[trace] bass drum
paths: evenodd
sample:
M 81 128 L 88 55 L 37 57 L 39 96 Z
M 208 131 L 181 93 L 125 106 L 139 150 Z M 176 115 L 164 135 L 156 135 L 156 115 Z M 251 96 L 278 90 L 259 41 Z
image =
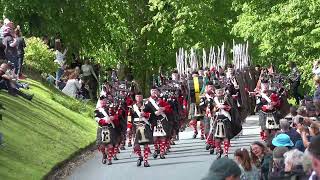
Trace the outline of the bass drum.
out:
M 193 78 L 188 80 L 188 94 L 190 103 L 196 103 L 196 105 L 199 105 L 200 101 L 200 93 L 203 86 L 203 77 L 193 77 Z

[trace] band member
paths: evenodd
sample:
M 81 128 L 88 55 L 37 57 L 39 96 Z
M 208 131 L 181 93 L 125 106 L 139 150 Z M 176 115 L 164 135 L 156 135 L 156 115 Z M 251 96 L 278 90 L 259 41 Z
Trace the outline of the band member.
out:
M 153 140 L 151 123 L 149 121 L 150 115 L 151 113 L 144 112 L 144 108 L 143 97 L 141 93 L 137 93 L 135 96 L 135 104 L 133 104 L 132 109 L 133 110 L 129 111 L 132 116 L 127 115 L 129 116 L 128 121 L 132 123 L 134 127 L 135 133 L 134 152 L 140 157 L 137 161 L 137 166 L 141 166 L 142 162 L 143 160 L 144 162 L 144 167 L 150 167 L 149 163 L 148 162 L 148 157 L 151 152 L 149 145 L 152 144 Z M 144 151 L 142 157 L 141 147 L 139 146 L 144 146 Z
M 270 133 L 275 133 L 276 130 L 279 129 L 279 116 L 278 112 L 281 103 L 278 94 L 276 93 L 276 89 L 270 87 L 270 85 L 267 79 L 262 79 L 260 82 L 260 87 L 257 87 L 256 92 L 254 93 L 257 98 L 257 109 L 259 113 L 259 124 L 261 128 L 260 136 L 263 141 L 266 141 L 268 138 Z
M 196 138 L 198 134 L 198 130 L 197 126 L 198 120 L 200 121 L 201 139 L 202 140 L 204 140 L 205 139 L 204 128 L 203 116 L 204 112 L 202 112 L 198 105 L 195 103 L 190 103 L 189 116 L 190 120 L 191 119 L 190 123 L 189 123 L 192 128 L 193 126 L 194 133 L 193 137 L 194 139 Z M 195 77 L 199 77 L 198 72 L 193 72 L 192 74 L 192 78 Z
M 153 155 L 154 159 L 155 157 L 156 159 L 159 154 L 161 159 L 165 159 L 166 137 L 167 137 L 168 129 L 168 119 L 166 114 L 168 113 L 172 113 L 172 110 L 171 105 L 161 99 L 159 90 L 157 88 L 153 87 L 150 91 L 151 95 L 148 99 L 145 105 L 145 112 L 151 113 L 150 117 L 150 121 L 152 125 L 154 141 L 154 147 L 155 151 Z
M 214 85 L 211 81 L 207 83 L 206 90 L 206 94 L 201 99 L 200 106 L 206 113 L 205 112 L 204 122 L 205 126 L 206 144 L 207 144 L 206 147 L 207 150 L 210 150 L 210 154 L 213 154 L 214 152 L 215 145 L 214 142 L 214 134 L 212 131 L 214 116 L 215 115 L 213 111 L 214 105 Z
M 230 145 L 230 139 L 234 136 L 232 128 L 232 121 L 231 110 L 232 106 L 230 101 L 226 95 L 225 93 L 225 89 L 220 86 L 221 85 L 216 85 L 215 87 L 214 108 L 215 116 L 213 129 L 216 151 L 217 159 L 221 157 L 224 152 L 225 157 L 228 157 L 228 153 Z M 222 150 L 221 145 L 222 141 L 224 144 L 224 151 Z
M 233 67 L 233 65 L 229 64 L 227 68 L 226 77 L 226 87 L 228 92 L 232 97 L 236 104 L 239 109 L 241 105 L 241 98 L 239 85 L 236 79 L 235 75 L 235 71 Z
M 296 104 L 299 104 L 301 99 L 303 99 L 303 97 L 300 93 L 299 95 L 298 89 L 300 85 L 300 81 L 301 77 L 300 73 L 294 62 L 290 62 L 291 73 L 290 73 L 289 77 L 290 85 L 292 92 L 292 94 L 296 101 Z
M 97 143 L 99 151 L 103 153 L 102 163 L 105 165 L 108 159 L 108 165 L 112 165 L 112 157 L 116 157 L 116 155 L 117 151 L 115 147 L 119 142 L 117 141 L 120 135 L 117 129 L 119 126 L 119 120 L 118 116 L 113 108 L 111 103 L 107 101 L 106 97 L 105 99 L 101 99 L 101 104 L 99 108 L 95 110 L 95 118 L 99 126 L 97 130 Z

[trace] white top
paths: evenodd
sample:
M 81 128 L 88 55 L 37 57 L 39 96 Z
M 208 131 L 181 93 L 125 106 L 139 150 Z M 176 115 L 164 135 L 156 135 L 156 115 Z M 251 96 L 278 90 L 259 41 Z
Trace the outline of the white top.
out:
M 66 86 L 63 88 L 62 92 L 67 95 L 71 97 L 74 97 L 75 99 L 78 90 L 82 87 L 81 86 L 80 82 L 76 79 L 69 79 L 67 82 Z
M 61 67 L 64 65 L 65 61 L 64 62 L 65 55 L 67 51 L 66 49 L 64 52 L 64 53 L 59 52 L 61 51 L 56 50 L 55 54 L 56 56 L 56 58 L 54 62 L 58 63 L 60 66 Z
M 312 71 L 314 74 L 319 76 L 320 74 L 320 67 L 313 67 L 313 70 Z

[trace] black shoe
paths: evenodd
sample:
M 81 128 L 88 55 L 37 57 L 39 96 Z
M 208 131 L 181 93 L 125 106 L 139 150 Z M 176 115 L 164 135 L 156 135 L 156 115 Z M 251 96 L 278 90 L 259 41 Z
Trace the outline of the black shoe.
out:
M 225 154 L 224 157 L 227 158 L 228 158 L 228 154 Z
M 139 168 L 142 164 L 143 159 L 144 158 L 140 157 L 139 158 L 137 161 L 137 165 Z
M 193 138 L 194 139 L 196 139 L 198 133 L 194 133 Z
M 211 147 L 211 145 L 207 144 L 206 146 L 206 150 L 209 150 Z
M 221 158 L 221 154 L 219 153 L 215 154 L 217 155 L 216 159 L 220 159 Z
M 118 156 L 113 156 L 115 157 L 112 159 L 116 160 L 120 160 L 116 157 Z
M 212 154 L 214 154 L 214 148 L 210 148 L 210 149 L 209 153 Z
M 102 162 L 102 164 L 106 164 L 107 160 L 107 155 L 103 155 Z
M 107 165 L 112 165 L 112 162 L 110 160 Z
M 164 155 L 160 155 L 160 159 L 165 159 L 165 156 Z
M 132 144 L 130 143 L 128 143 L 128 147 L 132 147 Z
M 200 139 L 202 140 L 206 139 L 205 138 L 202 134 Z
M 125 147 L 123 146 L 119 148 L 121 149 L 119 150 L 125 150 Z
M 150 166 L 148 162 L 144 162 L 144 167 L 150 167 Z
M 158 156 L 158 153 L 156 152 L 153 153 L 153 157 L 155 160 Z

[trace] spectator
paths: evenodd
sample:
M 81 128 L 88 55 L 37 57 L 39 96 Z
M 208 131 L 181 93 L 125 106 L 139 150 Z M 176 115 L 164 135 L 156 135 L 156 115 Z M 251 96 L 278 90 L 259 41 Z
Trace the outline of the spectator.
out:
M 243 180 L 253 180 L 260 179 L 260 173 L 256 167 L 252 164 L 250 156 L 248 151 L 246 150 L 248 149 L 241 148 L 236 150 L 234 155 L 235 159 L 236 162 L 238 163 L 241 170 L 241 174 L 240 179 Z
M 317 75 L 318 77 L 320 74 L 320 66 L 319 68 L 320 63 L 320 59 L 316 60 L 315 60 L 313 64 L 313 69 L 312 70 L 313 74 Z
M 263 180 L 267 180 L 268 178 L 268 176 L 270 164 L 272 160 L 272 156 L 270 152 L 268 150 L 266 146 L 262 143 L 258 141 L 256 141 L 251 144 L 251 155 L 252 161 L 255 166 L 260 169 L 261 175 L 261 179 Z
M 17 55 L 19 64 L 19 68 L 18 73 L 19 79 L 24 79 L 25 77 L 22 73 L 22 66 L 24 62 L 24 49 L 26 46 L 24 38 L 23 39 L 21 31 L 20 26 L 16 26 L 18 27 L 15 30 L 15 36 L 17 51 Z
M 302 106 L 297 109 L 297 114 L 304 117 L 307 116 L 306 109 L 306 107 L 304 106 Z
M 285 167 L 284 158 L 284 154 L 290 150 L 286 147 L 276 147 L 273 151 L 273 157 L 270 169 L 269 175 L 269 179 L 282 179 L 285 174 Z
M 72 62 L 70 66 L 71 69 L 75 69 L 76 67 L 81 68 L 82 64 L 81 64 L 79 56 L 78 56 L 74 53 L 72 53 Z
M 290 138 L 287 134 L 278 134 L 272 141 L 272 145 L 274 145 L 276 147 L 286 147 L 290 149 L 292 149 L 292 148 L 294 145 Z
M 3 42 L 3 32 L 4 24 L 2 20 L 0 20 L 0 60 L 5 60 L 5 54 L 4 52 L 5 48 L 2 42 Z
M 304 130 L 302 132 L 302 137 L 303 143 L 305 148 L 308 148 L 311 141 L 313 137 L 317 136 L 318 134 L 319 136 L 319 128 L 317 124 L 316 123 L 312 123 L 311 122 L 310 127 L 304 127 Z
M 304 154 L 300 151 L 295 149 L 290 151 L 289 151 L 284 154 L 285 172 L 285 178 L 288 179 L 306 179 L 306 178 L 303 167 L 303 158 Z
M 63 53 L 62 52 L 62 46 L 60 42 L 56 42 L 56 50 L 55 55 L 56 53 L 56 57 L 55 61 L 58 65 L 59 66 L 57 71 L 56 74 L 56 88 L 58 88 L 58 85 L 62 76 L 64 72 L 65 66 L 65 56 L 68 50 L 69 49 L 65 49 Z
M 13 30 L 14 26 L 12 22 L 8 22 L 6 26 L 3 31 L 3 43 L 5 47 L 5 54 L 6 60 L 11 62 L 14 63 L 14 71 L 17 75 L 20 70 L 19 69 L 19 65 L 17 47 L 17 42 L 14 38 L 14 32 Z
M 50 41 L 47 35 L 44 35 L 42 38 L 42 40 L 44 43 L 45 44 L 49 47 L 47 48 L 50 48 Z
M 78 95 L 77 94 L 81 87 L 81 85 L 78 79 L 77 80 L 78 76 L 76 73 L 74 73 L 70 75 L 65 87 L 63 88 L 62 92 L 67 95 L 74 98 Z
M 295 145 L 298 140 L 302 140 L 301 136 L 294 128 L 290 128 L 290 124 L 289 124 L 288 120 L 284 119 L 281 119 L 280 122 L 280 126 L 281 130 L 279 130 L 283 133 L 287 134 L 290 138 L 290 139 L 293 143 Z
M 89 64 L 89 60 L 87 58 L 84 63 L 85 64 L 81 66 L 81 68 L 83 75 L 82 77 L 84 81 L 84 83 L 88 85 L 89 86 L 89 90 L 90 98 L 94 100 L 93 91 L 94 82 L 92 81 L 96 80 L 98 83 L 98 79 L 94 71 L 93 67 Z
M 310 152 L 312 164 L 313 171 L 310 177 L 311 180 L 315 179 L 319 179 L 320 177 L 320 137 L 319 135 L 312 138 L 312 139 L 309 146 L 308 151 Z
M 302 97 L 299 93 L 298 90 L 300 83 L 301 76 L 299 70 L 298 72 L 298 68 L 296 66 L 295 62 L 290 62 L 291 73 L 290 74 L 289 78 L 292 90 L 293 96 L 295 98 L 296 102 L 296 104 L 299 104 L 300 99 L 302 99 Z
M 4 73 L 7 71 L 8 67 L 8 65 L 4 63 L 0 67 L 0 90 L 2 89 L 7 90 L 10 95 L 15 96 L 19 95 L 24 98 L 31 101 L 33 97 L 33 95 L 28 95 L 22 92 L 15 87 L 13 86 L 12 79 Z
M 310 153 L 309 153 L 307 149 L 304 153 L 302 160 L 303 170 L 306 175 L 309 176 L 311 175 L 313 170 L 312 167 L 312 162 Z
M 204 178 L 201 180 L 235 180 L 240 178 L 241 172 L 240 168 L 239 167 L 233 160 L 226 158 L 221 158 L 219 159 L 214 161 L 210 167 L 208 175 Z
M 316 103 L 320 102 L 320 76 L 316 75 L 313 79 L 316 85 L 316 89 L 317 88 L 315 92 L 314 93 L 313 101 Z

